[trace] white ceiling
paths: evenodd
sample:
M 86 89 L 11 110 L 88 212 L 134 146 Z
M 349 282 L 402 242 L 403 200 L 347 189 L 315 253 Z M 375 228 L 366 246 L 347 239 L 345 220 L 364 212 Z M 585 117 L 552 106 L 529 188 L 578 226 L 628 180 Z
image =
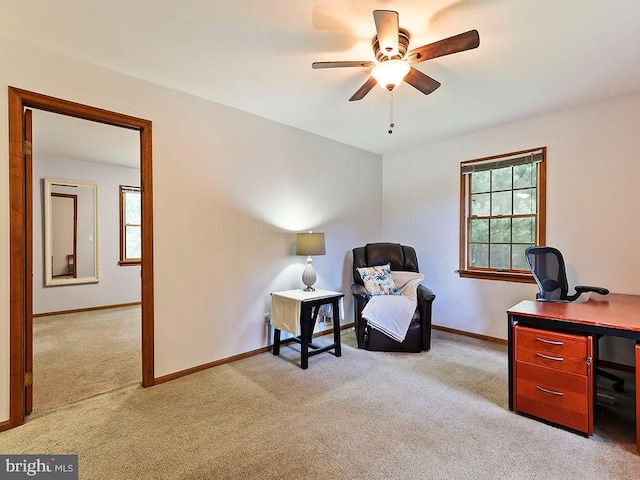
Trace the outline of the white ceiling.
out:
M 51 50 L 260 115 L 276 121 L 378 153 L 386 152 L 640 90 L 640 1 L 636 0 L 243 0 L 19 0 L 0 0 L 0 31 Z M 368 70 L 356 68 L 311 70 L 312 61 L 349 60 L 372 60 L 371 39 L 376 31 L 371 11 L 378 8 L 398 10 L 401 26 L 411 33 L 410 49 L 472 29 L 480 31 L 480 48 L 420 63 L 416 68 L 442 82 L 442 86 L 428 97 L 404 83 L 394 91 L 394 134 L 388 135 L 389 93 L 376 87 L 360 102 L 347 102 L 350 97 L 368 77 Z

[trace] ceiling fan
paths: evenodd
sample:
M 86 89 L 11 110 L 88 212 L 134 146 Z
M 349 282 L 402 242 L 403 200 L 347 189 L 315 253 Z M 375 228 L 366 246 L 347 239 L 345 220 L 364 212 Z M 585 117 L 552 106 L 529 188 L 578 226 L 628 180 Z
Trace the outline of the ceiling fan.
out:
M 376 35 L 372 41 L 374 54 L 377 62 L 369 61 L 343 61 L 315 62 L 311 65 L 313 69 L 348 67 L 373 67 L 370 78 L 352 95 L 349 101 L 361 100 L 377 83 L 391 92 L 403 80 L 426 95 L 430 94 L 441 85 L 438 81 L 415 69 L 411 65 L 431 59 L 479 47 L 479 35 L 477 30 L 472 30 L 429 44 L 408 51 L 410 36 L 408 31 L 399 27 L 398 12 L 389 10 L 374 10 L 373 15 L 376 27 Z

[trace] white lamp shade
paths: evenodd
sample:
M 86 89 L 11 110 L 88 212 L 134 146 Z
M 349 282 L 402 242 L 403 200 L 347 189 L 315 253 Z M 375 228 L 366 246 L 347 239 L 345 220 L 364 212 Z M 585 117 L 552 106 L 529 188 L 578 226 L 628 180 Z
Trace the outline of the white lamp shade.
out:
M 404 78 L 409 72 L 411 67 L 405 60 L 387 60 L 376 65 L 372 71 L 372 76 L 383 89 L 391 90 L 401 83 Z

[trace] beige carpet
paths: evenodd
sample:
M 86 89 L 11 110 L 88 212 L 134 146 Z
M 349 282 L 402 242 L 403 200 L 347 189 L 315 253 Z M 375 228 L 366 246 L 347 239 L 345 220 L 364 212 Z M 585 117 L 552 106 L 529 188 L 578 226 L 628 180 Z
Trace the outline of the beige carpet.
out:
M 34 318 L 33 331 L 34 363 L 33 412 L 30 419 L 73 403 L 123 386 L 141 383 L 141 314 L 140 305 L 120 308 Z
M 640 470 L 640 456 L 635 452 L 633 423 L 628 423 L 602 429 L 598 426 L 590 439 L 515 414 L 507 410 L 507 363 L 505 346 L 436 331 L 431 351 L 418 354 L 392 354 L 357 350 L 352 330 L 343 331 L 344 347 L 341 359 L 325 353 L 311 358 L 308 371 L 300 370 L 297 346 L 283 348 L 280 358 L 267 353 L 211 369 L 148 389 L 132 386 L 87 399 L 42 416 L 15 429 L 0 433 L 0 453 L 79 453 L 80 479 L 402 479 L 636 479 Z

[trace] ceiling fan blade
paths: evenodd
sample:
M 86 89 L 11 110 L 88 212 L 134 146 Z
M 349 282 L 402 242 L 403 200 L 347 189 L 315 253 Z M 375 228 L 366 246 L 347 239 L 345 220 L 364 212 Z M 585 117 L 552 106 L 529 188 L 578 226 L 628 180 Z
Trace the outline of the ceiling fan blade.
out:
M 426 95 L 431 93 L 441 86 L 440 82 L 439 82 L 416 69 L 412 67 L 409 72 L 403 80 L 408 83 Z
M 472 30 L 467 32 L 450 37 L 409 51 L 406 58 L 411 63 L 416 63 L 435 58 L 479 47 L 479 35 L 477 30 Z
M 372 77 L 370 77 L 352 96 L 348 101 L 357 101 L 362 99 L 376 84 L 376 80 Z
M 312 69 L 334 68 L 343 67 L 372 67 L 374 64 L 374 62 L 368 61 L 331 61 L 327 62 L 312 62 Z
M 383 52 L 390 58 L 398 54 L 399 30 L 399 25 L 398 14 L 396 11 L 386 10 L 375 10 L 373 14 L 377 32 L 377 36 L 381 52 Z

